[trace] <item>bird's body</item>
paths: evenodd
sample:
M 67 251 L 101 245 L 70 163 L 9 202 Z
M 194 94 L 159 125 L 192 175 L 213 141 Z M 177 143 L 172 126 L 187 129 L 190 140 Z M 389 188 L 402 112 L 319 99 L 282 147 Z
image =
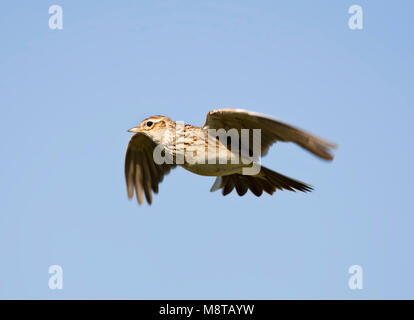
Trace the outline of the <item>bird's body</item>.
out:
M 260 157 L 266 153 L 270 145 L 277 141 L 293 141 L 322 158 L 329 160 L 333 159 L 329 151 L 334 145 L 298 129 L 256 113 L 238 109 L 222 109 L 209 112 L 206 123 L 201 127 L 175 122 L 166 116 L 155 116 L 147 118 L 138 126 L 128 131 L 136 133 L 131 139 L 126 156 L 125 167 L 128 195 L 131 199 L 135 187 L 138 203 L 142 203 L 144 193 L 148 202 L 152 202 L 151 190 L 157 193 L 159 184 L 165 174 L 178 165 L 191 172 L 203 176 L 217 176 L 211 191 L 222 188 L 224 196 L 236 188 L 238 195 L 244 195 L 249 188 L 255 195 L 260 196 L 263 191 L 272 194 L 278 189 L 309 191 L 313 189 L 308 185 L 282 175 L 260 165 Z M 259 133 L 252 131 L 260 129 Z
M 185 169 L 193 173 L 204 176 L 219 176 L 237 173 L 241 172 L 243 166 L 247 166 L 240 162 L 233 164 L 231 162 L 232 156 L 237 156 L 235 153 L 218 139 L 213 136 L 208 134 L 207 130 L 202 128 L 186 125 L 184 135 L 184 148 L 178 149 L 176 156 L 184 157 L 185 161 L 181 166 Z M 209 145 L 215 145 L 215 152 L 209 149 Z
M 179 125 L 167 117 L 161 118 L 166 125 L 167 129 L 160 139 L 158 144 L 163 146 L 169 157 L 176 159 L 182 159 L 185 161 L 181 161 L 176 160 L 177 164 L 189 171 L 196 174 L 204 176 L 219 176 L 237 173 L 241 173 L 243 167 L 251 166 L 251 164 L 244 164 L 240 161 L 234 164 L 231 163 L 231 158 L 239 156 L 220 140 L 208 133 L 207 129 L 190 125 L 189 124 Z M 215 150 L 209 150 L 209 145 L 214 145 Z M 162 124 L 159 129 L 164 128 Z

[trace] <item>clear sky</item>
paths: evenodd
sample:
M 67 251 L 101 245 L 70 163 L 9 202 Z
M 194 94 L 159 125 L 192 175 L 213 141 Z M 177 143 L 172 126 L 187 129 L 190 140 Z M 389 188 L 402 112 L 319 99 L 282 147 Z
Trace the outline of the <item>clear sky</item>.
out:
M 15 1 L 7 0 L 0 3 L 0 132 L 1 136 L 0 181 L 0 298 L 97 298 L 177 299 L 222 298 L 248 299 L 307 298 L 359 299 L 364 298 L 414 298 L 413 217 L 413 156 L 412 141 L 414 60 L 413 21 L 414 4 L 409 1 L 324 0 L 296 1 Z M 123 170 L 125 150 L 131 134 L 125 131 L 150 115 L 161 114 L 196 125 L 203 125 L 208 110 L 220 107 L 243 108 L 263 113 L 310 131 L 340 145 L 333 163 L 322 161 L 292 144 L 276 144 L 263 160 L 263 164 L 279 172 L 312 184 L 316 190 L 309 194 L 282 192 L 257 198 L 250 193 L 241 199 L 235 192 L 226 197 L 208 192 L 215 179 L 193 175 L 179 167 L 165 177 L 152 206 L 141 206 L 127 199 Z M 48 8 L 54 3 L 63 7 L 63 30 L 50 30 Z M 363 7 L 363 30 L 350 30 L 348 9 L 353 3 Z M 50 264 L 63 267 L 63 290 L 51 290 L 48 286 Z M 363 290 L 350 290 L 348 268 L 359 264 L 363 269 Z

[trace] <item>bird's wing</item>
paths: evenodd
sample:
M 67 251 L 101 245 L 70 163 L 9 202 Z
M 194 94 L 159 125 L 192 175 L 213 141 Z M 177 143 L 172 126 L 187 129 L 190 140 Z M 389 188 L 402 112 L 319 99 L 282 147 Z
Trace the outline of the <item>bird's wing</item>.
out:
M 143 194 L 145 194 L 146 200 L 150 205 L 152 202 L 152 191 L 158 194 L 158 185 L 163 179 L 164 175 L 168 174 L 170 170 L 177 166 L 174 164 L 162 164 L 160 165 L 154 162 L 153 157 L 153 151 L 156 145 L 150 138 L 143 133 L 137 133 L 131 138 L 126 152 L 125 163 L 125 174 L 128 196 L 130 199 L 133 197 L 134 187 L 136 191 L 136 196 L 139 204 L 143 204 Z
M 277 141 L 289 142 L 293 142 L 321 158 L 328 160 L 332 160 L 333 156 L 330 152 L 332 148 L 336 148 L 336 145 L 324 140 L 304 131 L 266 116 L 262 114 L 241 109 L 217 109 L 210 111 L 207 115 L 206 121 L 202 128 L 206 129 L 218 129 L 222 128 L 226 130 L 233 128 L 237 129 L 240 133 L 240 129 L 261 129 L 261 155 L 263 156 L 267 153 L 270 146 Z M 249 145 L 251 148 L 253 141 L 252 134 L 248 134 L 250 138 Z

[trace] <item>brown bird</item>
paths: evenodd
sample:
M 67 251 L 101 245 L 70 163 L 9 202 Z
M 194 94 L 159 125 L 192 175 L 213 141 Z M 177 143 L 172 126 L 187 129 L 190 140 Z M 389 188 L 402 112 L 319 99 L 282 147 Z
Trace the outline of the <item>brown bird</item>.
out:
M 135 133 L 132 137 L 127 148 L 125 163 L 125 173 L 128 196 L 131 200 L 135 189 L 138 202 L 142 205 L 144 194 L 148 203 L 152 204 L 152 191 L 158 194 L 158 185 L 169 172 L 178 165 L 193 173 L 204 176 L 217 176 L 216 180 L 210 191 L 222 189 L 223 195 L 228 195 L 234 188 L 241 197 L 249 190 L 259 198 L 264 191 L 272 195 L 277 189 L 306 192 L 312 190 L 312 186 L 273 171 L 260 165 L 260 158 L 265 155 L 272 144 L 278 141 L 293 142 L 317 156 L 326 160 L 333 160 L 333 156 L 330 151 L 337 146 L 311 134 L 258 113 L 237 109 L 219 109 L 208 112 L 205 124 L 201 128 L 176 122 L 165 116 L 153 116 L 146 119 L 137 126 L 127 131 Z

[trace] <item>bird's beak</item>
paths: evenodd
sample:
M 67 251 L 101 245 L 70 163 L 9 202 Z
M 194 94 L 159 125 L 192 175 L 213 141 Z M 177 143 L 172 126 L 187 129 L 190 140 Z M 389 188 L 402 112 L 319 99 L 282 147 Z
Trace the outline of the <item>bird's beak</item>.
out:
M 129 128 L 128 132 L 137 133 L 141 130 L 137 127 L 135 127 L 130 129 Z

